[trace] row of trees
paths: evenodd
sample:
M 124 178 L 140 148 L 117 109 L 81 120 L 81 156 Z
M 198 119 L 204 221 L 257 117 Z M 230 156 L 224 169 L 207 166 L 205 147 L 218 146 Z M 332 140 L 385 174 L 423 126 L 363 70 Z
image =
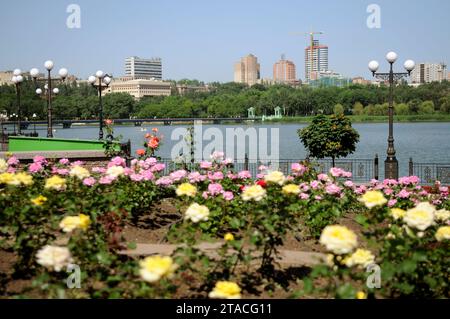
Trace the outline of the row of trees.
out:
M 108 94 L 103 98 L 105 115 L 112 118 L 128 118 L 132 116 L 152 118 L 173 117 L 247 117 L 247 108 L 254 107 L 257 115 L 270 115 L 274 113 L 274 108 L 280 106 L 286 116 L 301 116 L 319 114 L 387 115 L 388 87 L 352 85 L 344 88 L 332 87 L 313 88 L 305 87 L 295 88 L 283 85 L 264 86 L 257 84 L 251 87 L 242 84 L 230 82 L 231 83 L 209 83 L 210 92 L 192 92 L 180 97 L 174 89 L 170 97 L 150 97 L 135 101 L 130 95 L 123 93 Z M 441 83 L 433 83 L 420 86 L 416 88 L 403 84 L 395 87 L 395 114 L 427 114 L 437 112 L 450 113 L 450 83 L 445 81 Z M 86 84 L 69 83 L 65 85 L 59 84 L 60 94 L 53 99 L 54 117 L 61 119 L 89 119 L 98 117 L 98 99 L 96 90 Z M 22 115 L 29 118 L 35 112 L 39 118 L 44 118 L 46 111 L 46 101 L 36 96 L 34 83 L 26 80 L 22 85 Z M 0 112 L 17 113 L 15 87 L 3 85 L 0 89 Z M 182 84 L 203 84 L 195 80 L 182 80 Z

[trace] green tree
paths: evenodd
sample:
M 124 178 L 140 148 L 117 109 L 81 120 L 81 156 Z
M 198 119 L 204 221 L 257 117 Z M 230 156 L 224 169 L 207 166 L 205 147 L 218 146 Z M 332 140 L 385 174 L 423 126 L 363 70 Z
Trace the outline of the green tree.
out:
M 409 101 L 408 104 L 409 110 L 411 115 L 412 114 L 418 114 L 421 103 L 421 100 L 416 98 L 414 99 Z
M 419 111 L 418 113 L 421 114 L 430 114 L 434 113 L 435 109 L 433 101 L 425 101 L 420 104 Z
M 344 113 L 344 106 L 343 108 L 342 104 L 336 104 L 333 109 L 334 116 L 335 115 L 343 115 Z
M 354 103 L 352 111 L 353 115 L 362 115 L 364 110 L 363 104 L 359 102 L 355 102 L 357 103 Z
M 394 110 L 396 115 L 407 115 L 409 114 L 409 110 L 408 105 L 404 103 L 399 103 L 401 104 L 395 104 L 394 106 Z
M 310 125 L 298 131 L 299 137 L 311 156 L 317 158 L 331 157 L 333 168 L 335 165 L 335 158 L 344 157 L 354 152 L 359 139 L 359 133 L 352 127 L 349 119 L 343 115 L 333 116 L 318 115 L 313 120 Z
M 440 111 L 443 113 L 450 113 L 450 94 L 445 97 L 441 98 L 440 103 Z

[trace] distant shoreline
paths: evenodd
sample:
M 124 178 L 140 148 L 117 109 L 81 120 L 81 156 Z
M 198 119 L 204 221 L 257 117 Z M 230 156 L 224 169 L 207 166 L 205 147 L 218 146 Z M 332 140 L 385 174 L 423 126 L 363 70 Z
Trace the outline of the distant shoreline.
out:
M 400 115 L 394 116 L 394 123 L 450 123 L 450 114 L 432 114 L 428 115 Z M 274 124 L 278 123 L 283 124 L 307 124 L 311 122 L 314 117 L 312 115 L 307 117 L 286 117 L 275 119 L 268 119 L 263 122 L 260 121 L 254 122 L 258 124 Z M 352 123 L 388 123 L 388 116 L 350 115 L 346 117 L 349 117 Z M 90 123 L 88 124 L 73 124 L 73 127 L 98 127 L 98 123 Z M 159 122 L 143 122 L 144 126 L 155 125 L 160 126 L 164 125 L 164 119 Z M 120 124 L 114 124 L 114 126 L 120 126 L 139 127 L 141 126 L 136 126 L 132 123 L 124 123 Z M 172 126 L 177 125 L 189 125 L 193 124 L 187 121 L 185 122 L 177 122 L 171 123 Z M 250 124 L 246 121 L 241 123 L 231 122 L 225 122 L 225 121 L 220 124 L 231 124 L 235 125 L 238 124 L 247 125 Z M 36 127 L 39 128 L 47 125 L 43 124 L 37 124 Z M 31 124 L 29 130 L 32 129 Z
M 428 115 L 398 115 L 394 116 L 394 123 L 419 122 L 450 122 L 450 114 L 432 114 Z M 349 117 L 352 123 L 384 123 L 388 122 L 388 116 L 350 115 L 346 117 Z M 268 120 L 264 123 L 310 123 L 314 117 L 310 116 L 308 117 L 286 117 L 278 119 Z

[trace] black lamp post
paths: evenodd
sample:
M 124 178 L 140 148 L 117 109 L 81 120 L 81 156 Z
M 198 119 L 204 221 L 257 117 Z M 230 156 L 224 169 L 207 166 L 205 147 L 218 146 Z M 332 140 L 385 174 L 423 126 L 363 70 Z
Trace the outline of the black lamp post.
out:
M 385 56 L 390 65 L 390 71 L 387 73 L 377 73 L 380 64 L 376 61 L 371 61 L 369 64 L 369 68 L 374 77 L 381 79 L 385 81 L 389 81 L 389 107 L 388 111 L 389 121 L 389 129 L 388 140 L 387 157 L 385 161 L 385 179 L 398 179 L 398 161 L 396 158 L 395 153 L 393 131 L 393 118 L 394 108 L 393 110 L 394 99 L 393 95 L 394 83 L 403 78 L 410 75 L 415 66 L 415 62 L 411 60 L 405 61 L 404 68 L 408 71 L 405 73 L 393 73 L 393 65 L 396 61 L 398 56 L 395 52 L 390 52 Z
M 20 88 L 21 84 L 23 81 L 22 71 L 19 69 L 15 69 L 13 72 L 12 82 L 15 84 L 16 91 L 17 111 L 18 131 L 18 135 L 21 135 L 21 106 L 20 95 L 21 93 Z
M 15 137 L 16 133 L 16 122 L 17 116 L 14 112 L 11 117 L 13 118 L 13 134 Z
M 96 72 L 95 76 L 89 76 L 88 81 L 91 85 L 97 89 L 99 98 L 99 140 L 103 140 L 103 112 L 102 95 L 102 91 L 108 87 L 111 82 L 112 76 L 104 73 L 104 72 L 100 70 Z
M 32 118 L 33 118 L 34 130 L 34 136 L 37 136 L 36 129 L 36 117 L 37 117 L 36 113 L 33 113 Z
M 53 125 L 52 116 L 52 97 L 60 92 L 58 88 L 52 89 L 52 80 L 57 80 L 51 77 L 51 71 L 54 65 L 53 61 L 48 60 L 44 63 L 45 69 L 46 67 L 48 73 L 47 78 L 39 79 L 37 78 L 39 74 L 39 70 L 36 68 L 30 69 L 30 74 L 35 82 L 38 80 L 47 81 L 47 83 L 45 86 L 45 97 L 47 101 L 47 137 L 52 138 L 53 136 L 53 132 L 52 123 Z M 59 71 L 59 75 L 62 81 L 64 81 L 68 74 L 68 70 L 65 68 L 61 68 Z M 36 93 L 41 96 L 43 92 L 41 88 L 36 89 Z

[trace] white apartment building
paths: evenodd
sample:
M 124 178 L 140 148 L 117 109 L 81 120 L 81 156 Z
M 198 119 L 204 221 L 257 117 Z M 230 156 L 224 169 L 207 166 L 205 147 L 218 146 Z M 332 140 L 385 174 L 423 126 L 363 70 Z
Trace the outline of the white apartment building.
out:
M 411 84 L 419 84 L 435 82 L 441 82 L 446 79 L 446 70 L 447 66 L 443 63 L 419 63 L 411 73 Z
M 308 81 L 318 79 L 314 76 L 319 72 L 328 71 L 329 67 L 328 56 L 328 46 L 319 44 L 319 40 L 314 40 L 312 50 L 312 62 L 311 59 L 311 46 L 305 47 L 305 76 L 307 83 Z
M 162 80 L 162 62 L 160 58 L 152 58 L 150 59 L 140 58 L 136 56 L 132 56 L 125 59 L 125 75 L 130 76 L 134 78 L 149 78 L 147 79 L 153 78 L 158 80 Z

